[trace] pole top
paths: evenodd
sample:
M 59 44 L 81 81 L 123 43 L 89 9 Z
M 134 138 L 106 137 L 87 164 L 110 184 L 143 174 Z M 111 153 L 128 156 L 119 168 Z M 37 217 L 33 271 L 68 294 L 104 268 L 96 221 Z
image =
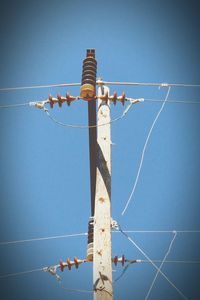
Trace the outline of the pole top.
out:
M 87 57 L 91 57 L 95 58 L 95 49 L 87 49 L 87 53 L 86 51 L 87 55 Z

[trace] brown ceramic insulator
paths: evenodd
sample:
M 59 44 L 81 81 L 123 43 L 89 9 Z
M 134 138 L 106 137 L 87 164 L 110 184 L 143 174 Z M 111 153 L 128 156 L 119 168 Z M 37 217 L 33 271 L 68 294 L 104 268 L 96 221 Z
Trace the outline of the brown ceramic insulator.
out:
M 91 100 L 95 98 L 96 94 L 96 77 L 97 67 L 97 63 L 95 59 L 95 50 L 93 49 L 88 49 L 87 52 L 87 56 L 84 60 L 83 62 L 82 77 L 81 85 L 80 96 L 85 100 Z
M 94 233 L 93 235 L 94 229 L 93 222 L 95 221 L 91 220 L 88 222 L 88 244 L 93 243 L 93 241 Z

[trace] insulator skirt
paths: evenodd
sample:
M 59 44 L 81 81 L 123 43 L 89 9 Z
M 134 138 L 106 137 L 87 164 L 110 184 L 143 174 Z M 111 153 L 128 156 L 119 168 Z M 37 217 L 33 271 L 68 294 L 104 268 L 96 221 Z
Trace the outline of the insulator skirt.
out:
M 87 57 L 83 62 L 82 79 L 82 83 L 80 92 L 80 96 L 84 99 L 86 100 L 90 100 L 95 97 L 96 93 L 96 77 L 97 67 L 97 63 L 94 57 Z
M 93 221 L 89 221 L 88 226 L 88 244 L 92 243 L 93 241 L 94 233 L 94 229 L 93 222 L 95 221 L 91 220 Z

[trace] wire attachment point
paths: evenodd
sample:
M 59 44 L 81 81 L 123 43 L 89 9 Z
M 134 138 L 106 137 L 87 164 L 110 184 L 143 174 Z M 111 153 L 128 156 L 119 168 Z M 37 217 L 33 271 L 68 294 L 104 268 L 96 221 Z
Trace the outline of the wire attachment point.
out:
M 122 264 L 123 267 L 125 263 L 126 262 L 125 257 L 123 254 L 122 257 L 118 258 L 118 256 L 116 256 L 112 259 L 112 263 L 113 262 L 116 267 L 118 263 L 118 262 Z
M 45 272 L 47 272 L 54 276 L 55 276 L 58 281 L 61 281 L 61 277 L 57 274 L 57 270 L 58 266 L 50 266 L 48 267 L 44 267 L 42 270 Z
M 111 228 L 114 229 L 119 230 L 119 226 L 116 220 L 111 219 Z
M 161 83 L 160 86 L 160 88 L 165 87 L 169 87 L 169 84 L 167 83 Z
M 39 102 L 36 101 L 34 102 L 29 102 L 29 106 L 33 106 L 40 109 L 44 109 L 45 101 L 40 101 L 42 102 L 37 101 Z

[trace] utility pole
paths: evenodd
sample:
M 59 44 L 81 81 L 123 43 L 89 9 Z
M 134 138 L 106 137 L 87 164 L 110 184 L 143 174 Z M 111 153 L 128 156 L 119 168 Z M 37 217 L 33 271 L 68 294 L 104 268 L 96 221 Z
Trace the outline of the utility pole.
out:
M 83 62 L 82 83 L 80 93 L 81 97 L 88 102 L 88 114 L 89 136 L 90 162 L 91 205 L 91 217 L 88 228 L 88 239 L 87 258 L 89 261 L 93 261 L 93 280 L 94 300 L 113 300 L 112 273 L 111 240 L 111 153 L 110 112 L 109 99 L 108 101 L 109 92 L 108 88 L 99 83 L 98 96 L 96 96 L 96 77 L 97 63 L 95 59 L 95 49 L 87 49 L 86 58 Z M 96 117 L 96 99 L 98 99 L 98 112 Z
M 112 274 L 111 240 L 111 137 L 110 114 L 110 109 L 109 102 L 99 99 L 106 94 L 109 95 L 109 89 L 102 85 L 98 87 L 98 102 L 97 125 L 97 162 L 96 185 L 95 205 L 94 224 L 94 238 L 93 261 L 93 278 L 94 300 L 109 300 L 113 299 Z M 107 125 L 100 126 L 105 123 Z
M 45 105 L 48 103 L 52 109 L 56 103 L 61 107 L 65 102 L 69 107 L 72 102 L 81 99 L 88 102 L 88 117 L 89 139 L 90 174 L 91 196 L 91 215 L 88 226 L 88 236 L 87 255 L 86 259 L 79 259 L 75 256 L 73 260 L 67 259 L 67 262 L 60 261 L 59 265 L 51 266 L 43 270 L 55 276 L 60 280 L 56 272 L 57 268 L 60 268 L 61 272 L 67 267 L 70 271 L 73 266 L 77 269 L 82 263 L 93 262 L 93 282 L 94 300 L 113 300 L 112 265 L 112 261 L 116 266 L 119 261 L 122 265 L 129 260 L 125 259 L 124 255 L 119 259 L 117 255 L 112 259 L 111 234 L 111 129 L 110 106 L 111 101 L 115 106 L 118 101 L 124 105 L 125 101 L 129 101 L 133 104 L 141 102 L 143 99 L 136 99 L 126 98 L 125 93 L 118 97 L 115 91 L 111 97 L 109 94 L 109 88 L 105 85 L 101 79 L 96 80 L 97 64 L 95 57 L 95 49 L 87 49 L 86 57 L 83 61 L 82 78 L 80 92 L 80 96 L 73 96 L 67 93 L 65 97 L 58 94 L 56 98 L 50 95 L 47 100 L 40 102 L 33 102 L 30 104 L 44 110 L 51 119 L 55 121 L 50 115 Z M 130 107 L 124 111 L 122 118 L 127 112 Z M 98 100 L 98 110 L 96 113 L 96 103 Z M 99 87 L 96 95 L 96 85 Z M 136 260 L 130 262 L 136 262 Z

